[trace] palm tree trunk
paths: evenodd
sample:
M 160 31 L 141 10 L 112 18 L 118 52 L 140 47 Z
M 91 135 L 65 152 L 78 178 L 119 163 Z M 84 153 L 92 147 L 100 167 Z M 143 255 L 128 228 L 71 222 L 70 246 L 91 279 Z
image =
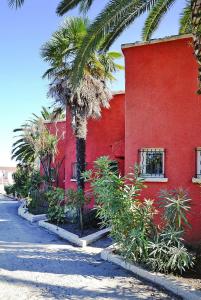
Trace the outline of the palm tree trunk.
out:
M 84 180 L 82 177 L 82 174 L 85 170 L 85 166 L 86 148 L 86 140 L 83 138 L 76 137 L 76 150 L 77 168 L 77 186 L 78 190 L 82 190 L 84 194 L 84 189 L 85 185 Z M 83 205 L 80 205 L 79 210 L 80 227 L 81 231 L 81 235 L 82 235 L 84 227 L 83 222 Z
M 199 66 L 198 67 L 198 90 L 197 92 L 200 96 L 201 92 L 201 0 L 191 0 L 192 19 L 192 29 L 193 37 L 194 49 L 194 53 L 195 55 Z
M 77 168 L 77 188 L 83 190 L 84 190 L 85 184 L 84 185 L 84 180 L 81 175 L 85 170 L 85 166 L 86 146 L 86 140 L 83 138 L 78 138 L 77 136 L 76 141 L 76 150 Z

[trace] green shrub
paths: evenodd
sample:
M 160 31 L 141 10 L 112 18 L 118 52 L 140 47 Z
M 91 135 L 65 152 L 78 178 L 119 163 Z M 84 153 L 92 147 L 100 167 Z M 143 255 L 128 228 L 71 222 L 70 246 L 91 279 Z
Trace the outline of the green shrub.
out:
M 186 225 L 189 226 L 188 220 L 187 219 L 186 214 L 190 212 L 191 206 L 191 199 L 190 199 L 187 191 L 181 188 L 177 189 L 168 191 L 166 190 L 162 190 L 159 197 L 160 197 L 159 205 L 163 210 L 164 208 L 164 218 L 166 225 L 174 228 L 179 231 L 183 229 Z
M 47 197 L 46 192 L 41 191 L 37 189 L 35 190 L 31 190 L 31 193 L 30 191 L 27 203 L 28 201 L 28 209 L 30 213 L 35 214 L 43 214 L 47 213 L 48 209 L 48 201 Z
M 143 182 L 138 176 L 138 167 L 135 167 L 134 172 L 122 177 L 112 170 L 111 165 L 111 161 L 106 157 L 100 157 L 95 163 L 95 169 L 87 171 L 83 175 L 86 181 L 90 182 L 92 189 L 94 193 L 98 210 L 98 215 L 101 219 L 104 225 L 111 227 L 111 234 L 114 240 L 117 244 L 119 253 L 129 260 L 136 262 L 142 263 L 155 271 L 168 272 L 182 272 L 193 265 L 193 257 L 188 251 L 183 242 L 183 237 L 185 230 L 185 225 L 189 225 L 187 219 L 186 215 L 190 210 L 190 200 L 186 191 L 182 189 L 171 191 L 162 191 L 160 195 L 160 206 L 162 209 L 162 214 L 161 218 L 164 222 L 161 227 L 154 225 L 154 215 L 159 213 L 155 208 L 152 200 L 140 198 L 141 191 L 146 187 Z
M 63 189 L 59 188 L 55 188 L 46 192 L 46 194 L 48 201 L 49 205 L 48 210 L 48 219 L 52 222 L 57 224 L 62 223 L 64 223 L 65 219 L 66 211 L 67 211 L 67 207 L 65 199 L 65 193 Z
M 83 190 L 79 189 L 76 191 L 72 189 L 68 189 L 66 192 L 66 205 L 67 203 L 68 207 L 75 208 L 77 211 L 77 215 L 79 219 L 79 223 L 81 231 L 81 233 L 83 232 L 84 228 L 84 205 L 85 205 L 90 201 L 90 197 L 88 197 L 84 194 Z
M 186 216 L 190 212 L 191 206 L 191 200 L 187 192 L 183 188 L 168 191 L 163 189 L 160 193 L 159 207 L 163 210 L 163 217 L 164 223 L 163 228 L 159 231 L 153 240 L 149 242 L 148 249 L 149 247 L 149 254 L 147 263 L 151 268 L 153 270 L 164 272 L 166 273 L 171 272 L 177 272 L 181 273 L 192 266 L 194 260 L 193 256 L 187 249 L 184 244 L 183 236 L 185 232 L 185 227 L 190 226 Z
M 111 166 L 111 161 L 106 157 L 100 157 L 95 163 L 95 171 L 87 171 L 84 175 L 85 179 L 89 181 L 94 192 L 98 211 L 98 215 L 102 221 L 103 225 L 111 227 L 111 235 L 118 244 L 119 252 L 128 259 L 131 259 L 135 261 L 145 261 L 148 254 L 147 251 L 147 245 L 155 230 L 153 223 L 153 217 L 156 212 L 152 201 L 148 200 L 143 201 L 139 198 L 141 190 L 145 187 L 142 180 L 138 178 L 138 168 L 136 167 L 133 173 L 129 173 L 128 176 L 123 177 L 114 172 Z
M 41 176 L 39 171 L 34 170 L 31 168 L 27 166 L 24 166 L 18 165 L 16 172 L 13 175 L 14 184 L 13 185 L 13 192 L 17 194 L 18 197 L 23 198 L 27 198 L 30 192 L 33 190 L 39 189 L 40 185 L 43 181 L 43 177 Z
M 4 186 L 4 189 L 7 195 L 11 195 L 15 196 L 15 185 L 14 184 L 12 185 L 8 185 Z
M 30 172 L 28 180 L 28 184 L 27 185 L 29 193 L 31 193 L 33 191 L 37 191 L 39 190 L 41 185 L 44 181 L 44 176 L 41 176 L 40 171 L 34 170 Z

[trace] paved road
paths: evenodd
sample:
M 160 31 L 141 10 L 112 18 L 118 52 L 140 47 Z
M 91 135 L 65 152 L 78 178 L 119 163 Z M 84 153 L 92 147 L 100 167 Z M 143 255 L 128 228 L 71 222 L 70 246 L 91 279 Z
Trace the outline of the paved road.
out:
M 13 300 L 70 299 L 125 299 L 134 300 L 143 299 L 164 300 L 177 299 L 167 295 L 153 287 L 142 282 L 135 278 L 129 273 L 114 265 L 107 262 L 101 261 L 99 253 L 101 248 L 91 247 L 87 250 L 74 247 L 35 225 L 31 224 L 17 216 L 18 203 L 0 196 L 0 300 Z

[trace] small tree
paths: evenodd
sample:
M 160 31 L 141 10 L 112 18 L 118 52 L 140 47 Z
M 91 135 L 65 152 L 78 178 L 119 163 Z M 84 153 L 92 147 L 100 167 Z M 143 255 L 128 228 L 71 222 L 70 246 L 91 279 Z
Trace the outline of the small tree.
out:
M 57 130 L 55 135 L 50 133 L 43 120 L 51 118 L 55 114 L 49 113 L 44 107 L 41 113 L 42 117 L 38 117 L 37 115 L 33 114 L 34 118 L 21 126 L 13 131 L 21 133 L 17 137 L 17 141 L 13 145 L 12 154 L 12 158 L 16 160 L 23 165 L 29 166 L 31 168 L 38 168 L 37 163 L 39 161 L 42 167 L 44 174 L 44 178 L 47 185 L 50 186 L 52 185 L 52 166 L 54 162 L 57 151 L 57 147 L 59 140 L 63 137 L 63 133 L 59 137 Z M 60 162 L 56 166 L 56 171 L 59 172 Z

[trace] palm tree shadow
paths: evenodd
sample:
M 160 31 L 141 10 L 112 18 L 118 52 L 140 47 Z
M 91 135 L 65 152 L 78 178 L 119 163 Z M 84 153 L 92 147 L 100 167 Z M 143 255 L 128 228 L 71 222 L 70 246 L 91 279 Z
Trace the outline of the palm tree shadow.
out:
M 59 284 L 49 284 L 31 280 L 15 278 L 5 275 L 0 275 L 0 279 L 1 283 L 16 285 L 16 287 L 21 286 L 25 286 L 38 291 L 44 299 L 52 298 L 57 300 L 58 299 L 77 299 L 75 300 L 84 299 L 112 299 L 131 300 L 129 299 L 138 300 L 163 300 L 161 299 L 167 300 L 174 299 L 173 297 L 162 294 L 154 291 L 154 288 L 150 287 L 149 292 L 145 292 L 144 284 L 139 284 L 139 285 L 129 289 L 121 285 L 118 285 L 114 287 L 96 288 L 93 286 L 83 286 L 78 288 L 71 286 L 63 286 Z

